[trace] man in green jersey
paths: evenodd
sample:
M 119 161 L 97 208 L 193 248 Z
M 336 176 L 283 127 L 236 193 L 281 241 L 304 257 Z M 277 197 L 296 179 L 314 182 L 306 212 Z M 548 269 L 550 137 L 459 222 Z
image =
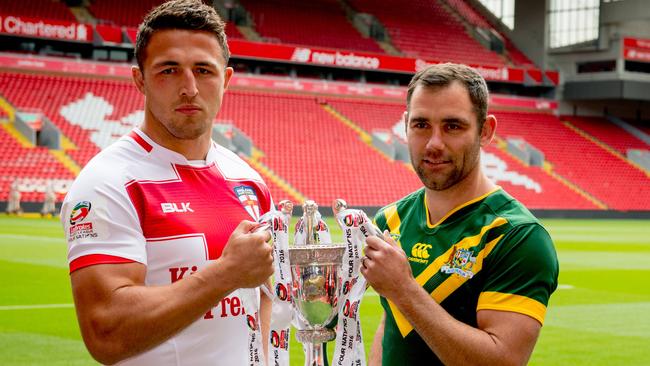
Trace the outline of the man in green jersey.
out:
M 536 218 L 521 204 L 488 179 L 480 166 L 480 148 L 489 144 L 494 136 L 497 124 L 495 117 L 487 114 L 488 91 L 484 79 L 474 70 L 464 65 L 439 64 L 416 73 L 409 85 L 405 118 L 408 144 L 413 167 L 423 183 L 423 188 L 380 210 L 375 219 L 376 223 L 384 232 L 384 240 L 369 237 L 361 271 L 369 283 L 380 295 L 385 313 L 374 340 L 370 358 L 370 364 L 399 365 L 443 364 L 448 365 L 521 365 L 528 361 L 540 332 L 549 298 L 557 286 L 558 264 L 552 240 Z

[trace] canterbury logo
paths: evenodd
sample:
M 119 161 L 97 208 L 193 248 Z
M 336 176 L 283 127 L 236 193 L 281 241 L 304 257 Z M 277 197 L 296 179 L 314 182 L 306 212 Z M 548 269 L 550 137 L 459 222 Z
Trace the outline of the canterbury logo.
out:
M 433 245 L 422 243 L 417 243 L 412 247 L 411 252 L 411 256 L 415 258 L 423 259 L 427 259 L 431 256 L 430 255 L 428 251 L 432 246 Z
M 188 202 L 182 202 L 179 207 L 177 203 L 161 203 L 161 207 L 163 212 L 166 213 L 177 213 L 194 212 L 194 210 L 190 207 L 190 203 Z

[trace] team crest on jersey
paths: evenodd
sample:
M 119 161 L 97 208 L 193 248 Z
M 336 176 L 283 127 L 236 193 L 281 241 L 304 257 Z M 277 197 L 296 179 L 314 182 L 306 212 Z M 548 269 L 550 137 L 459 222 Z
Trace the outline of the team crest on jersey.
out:
M 257 195 L 255 191 L 252 187 L 248 186 L 238 186 L 233 189 L 237 197 L 238 197 L 244 208 L 256 221 L 259 219 L 260 215 L 259 201 Z
M 474 275 L 472 268 L 476 262 L 476 258 L 473 254 L 473 251 L 466 249 L 458 249 L 457 250 L 455 246 L 448 260 L 441 268 L 441 272 L 449 274 L 456 274 L 468 278 L 472 278 Z
M 74 225 L 84 220 L 88 215 L 91 209 L 91 202 L 87 201 L 81 201 L 75 205 L 70 215 L 70 219 L 69 220 L 71 225 Z

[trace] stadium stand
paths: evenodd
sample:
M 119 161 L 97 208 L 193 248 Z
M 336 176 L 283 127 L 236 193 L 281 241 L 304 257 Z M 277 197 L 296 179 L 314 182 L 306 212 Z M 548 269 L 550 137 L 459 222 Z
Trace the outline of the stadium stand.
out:
M 319 99 L 313 96 L 237 91 L 232 90 L 224 101 L 220 118 L 231 120 L 255 142 L 258 148 L 266 154 L 262 161 L 307 197 L 327 206 L 336 198 L 343 198 L 352 205 L 371 206 L 383 205 L 408 193 L 420 186 L 419 180 L 403 163 L 389 161 L 369 146 L 359 140 L 356 134 L 349 128 L 338 121 L 321 107 Z
M 375 52 L 383 53 L 382 49 L 371 39 L 363 37 L 352 25 L 347 19 L 338 1 L 334 0 L 316 0 L 304 1 L 282 0 L 252 1 L 243 0 L 242 4 L 252 14 L 257 32 L 268 40 L 286 43 Z
M 351 5 L 357 10 L 375 15 L 387 28 L 393 44 L 408 56 L 425 58 L 442 62 L 450 61 L 474 64 L 501 66 L 505 65 L 505 60 L 497 54 L 487 49 L 467 34 L 465 27 L 442 6 L 439 0 L 417 0 L 404 2 L 397 6 L 390 0 L 350 0 Z
M 88 7 L 90 11 L 100 23 L 107 23 L 116 25 L 120 25 L 137 28 L 143 19 L 143 15 L 147 13 L 153 7 L 163 2 L 162 0 L 142 0 L 138 1 L 124 0 L 94 0 Z
M 502 33 L 497 31 L 493 25 L 482 15 L 473 8 L 470 4 L 463 0 L 446 0 L 447 4 L 454 8 L 467 22 L 476 27 L 482 28 L 497 33 L 503 39 L 508 56 L 514 65 L 526 67 L 535 67 L 534 63 L 525 55 Z
M 500 135 L 504 137 L 512 136 L 521 137 L 542 151 L 545 155 L 546 160 L 553 164 L 554 171 L 576 184 L 582 189 L 603 202 L 610 208 L 620 210 L 638 210 L 647 209 L 650 198 L 650 190 L 647 189 L 648 177 L 645 173 L 587 139 L 582 136 L 562 123 L 558 117 L 548 114 L 515 112 L 511 111 L 495 112 L 499 122 Z
M 239 30 L 235 24 L 231 22 L 227 22 L 226 25 L 226 34 L 229 39 L 241 39 L 245 38 L 244 36 Z
M 258 149 L 264 154 L 259 160 L 301 194 L 326 206 L 343 191 L 351 205 L 380 206 L 419 187 L 420 183 L 415 174 L 404 163 L 391 161 L 359 138 L 358 134 L 338 120 L 322 107 L 327 104 L 369 133 L 375 128 L 394 129 L 405 107 L 398 101 L 362 99 L 352 97 L 303 95 L 238 89 L 229 91 L 219 118 L 231 121 L 252 139 Z M 141 120 L 143 99 L 130 82 L 67 76 L 51 76 L 13 72 L 0 72 L 0 91 L 12 104 L 21 109 L 42 111 L 77 147 L 66 151 L 81 167 L 103 147 L 132 128 L 133 124 Z M 557 173 L 610 208 L 622 210 L 645 209 L 650 196 L 646 189 L 648 178 L 642 171 L 578 134 L 551 114 L 507 111 L 496 111 L 499 122 L 498 133 L 501 138 L 521 137 L 542 151 Z M 532 208 L 557 209 L 595 209 L 593 203 L 538 167 L 526 166 L 495 144 L 486 149 L 484 158 L 499 184 Z M 41 148 L 26 150 L 9 141 L 6 145 L 20 153 L 6 161 L 34 161 L 38 158 L 16 158 L 20 156 L 33 155 L 46 162 L 44 166 L 67 177 L 71 175 Z M 608 134 L 616 138 L 619 128 L 609 123 L 603 123 L 604 131 L 594 132 L 595 123 L 586 127 L 576 124 L 618 150 L 631 143 L 627 140 L 608 141 Z M 288 198 L 286 192 L 265 175 L 276 199 Z M 6 194 L 9 182 L 3 181 L 2 192 Z M 49 177 L 43 171 L 35 177 Z M 590 156 L 589 164 L 585 164 L 585 156 Z
M 129 113 L 142 108 L 143 98 L 130 82 L 73 77 L 50 76 L 0 72 L 0 93 L 7 97 L 17 108 L 42 111 L 78 148 L 66 152 L 82 167 L 108 142 L 105 136 L 120 135 L 130 128 L 128 123 L 121 119 L 128 117 Z M 72 121 L 62 116 L 61 109 L 70 105 Z M 76 108 L 72 103 L 87 103 Z
M 576 127 L 587 133 L 603 143 L 616 150 L 624 156 L 626 155 L 628 149 L 636 149 L 649 150 L 650 146 L 613 123 L 604 118 L 592 117 L 562 116 L 561 119 L 569 122 Z
M 26 178 L 55 179 L 74 179 L 73 174 L 60 163 L 49 153 L 47 148 L 41 147 L 24 147 L 12 136 L 3 128 L 0 128 L 0 200 L 7 200 L 10 186 L 14 180 Z M 43 193 L 39 192 L 24 192 L 22 199 L 24 201 L 41 201 L 43 198 Z
M 131 42 L 135 44 L 135 36 L 139 25 L 142 21 L 144 15 L 152 8 L 163 2 L 163 0 L 144 0 L 140 1 L 120 0 L 95 0 L 90 4 L 89 9 L 91 13 L 95 16 L 99 24 L 96 28 L 105 40 L 116 42 L 114 39 L 107 39 L 103 36 L 107 31 L 103 29 L 108 28 L 115 32 L 115 28 L 121 33 L 121 29 L 114 26 L 123 26 L 127 27 L 127 33 Z M 235 25 L 230 22 L 226 22 L 226 33 L 228 37 L 235 38 L 244 38 Z
M 629 123 L 633 126 L 639 129 L 645 133 L 650 136 L 650 121 L 626 121 Z
M 538 167 L 527 166 L 497 147 L 496 141 L 484 150 L 483 164 L 490 173 L 490 177 L 515 197 L 526 203 L 527 206 L 536 209 L 597 209 L 595 205 L 548 174 Z M 396 123 L 400 129 L 403 124 L 398 122 L 404 110 L 404 105 L 400 103 L 378 102 L 337 98 L 328 98 L 328 103 L 369 132 L 375 129 L 383 129 L 394 130 Z
M 22 16 L 34 18 L 43 18 L 55 20 L 69 21 L 76 22 L 77 20 L 68 7 L 63 2 L 48 0 L 23 0 L 19 1 L 2 1 L 0 8 L 0 14 L 5 15 L 9 15 Z

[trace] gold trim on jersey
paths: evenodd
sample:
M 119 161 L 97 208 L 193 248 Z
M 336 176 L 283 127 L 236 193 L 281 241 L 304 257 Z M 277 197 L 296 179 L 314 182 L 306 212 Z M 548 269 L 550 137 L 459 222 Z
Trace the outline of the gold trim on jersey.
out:
M 444 253 L 439 256 L 414 279 L 420 286 L 424 286 L 441 268 L 449 259 L 453 251 L 459 249 L 468 249 L 479 244 L 483 237 L 490 229 L 506 224 L 507 220 L 501 217 L 497 217 L 492 223 L 483 227 L 479 234 L 465 238 L 453 245 Z M 442 302 L 451 294 L 466 282 L 469 278 L 456 275 L 451 275 L 436 288 L 431 293 L 432 298 L 438 303 Z M 387 299 L 387 301 L 399 330 L 404 338 L 413 330 L 413 327 L 395 305 L 393 302 Z M 474 274 L 478 273 L 482 268 L 483 261 L 490 253 L 503 236 L 500 236 L 485 245 L 485 246 L 476 256 L 476 264 L 471 268 Z
M 479 296 L 477 307 L 477 310 L 495 310 L 515 312 L 530 316 L 543 325 L 546 311 L 546 306 L 536 300 L 523 296 L 514 294 L 495 292 L 482 292 Z
M 496 188 L 482 195 L 471 200 L 461 204 L 457 206 L 450 211 L 437 222 L 435 224 L 431 224 L 430 219 L 428 206 L 426 196 L 426 191 L 423 196 L 425 212 L 427 223 L 428 228 L 435 228 L 443 222 L 449 217 L 456 212 L 465 207 L 481 200 L 502 188 L 498 185 Z
M 386 223 L 388 227 L 391 234 L 400 234 L 400 229 L 401 221 L 399 215 L 397 211 L 397 205 L 391 205 L 384 210 L 384 215 L 386 219 Z

